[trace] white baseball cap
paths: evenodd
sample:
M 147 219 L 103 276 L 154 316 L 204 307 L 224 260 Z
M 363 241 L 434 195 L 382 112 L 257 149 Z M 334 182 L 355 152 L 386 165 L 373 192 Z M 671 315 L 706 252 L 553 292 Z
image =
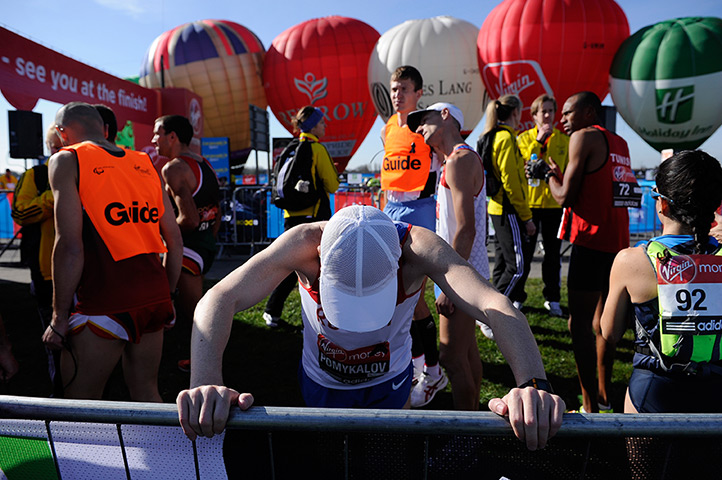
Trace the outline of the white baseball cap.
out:
M 395 224 L 387 215 L 375 207 L 358 205 L 343 208 L 335 213 L 325 227 L 321 238 L 319 292 L 324 315 L 331 325 L 343 330 L 354 332 L 367 332 L 381 329 L 390 322 L 396 306 L 398 285 L 397 274 L 401 252 L 399 237 Z
M 416 132 L 416 130 L 420 124 L 423 114 L 428 111 L 436 111 L 440 112 L 447 109 L 451 115 L 459 124 L 460 131 L 462 130 L 464 125 L 464 119 L 463 114 L 459 108 L 452 104 L 444 102 L 438 102 L 422 110 L 417 110 L 408 114 L 407 119 L 407 125 L 412 132 Z

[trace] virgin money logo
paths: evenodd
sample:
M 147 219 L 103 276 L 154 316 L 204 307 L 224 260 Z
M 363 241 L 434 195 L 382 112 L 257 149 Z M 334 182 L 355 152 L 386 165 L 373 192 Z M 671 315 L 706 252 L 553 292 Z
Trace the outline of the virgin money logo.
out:
M 697 270 L 695 264 L 689 256 L 683 255 L 674 256 L 663 264 L 659 264 L 659 272 L 661 279 L 668 283 L 683 284 L 692 282 L 696 278 Z
M 626 168 L 624 167 L 618 166 L 613 169 L 613 176 L 616 181 L 623 181 L 626 175 Z
M 508 94 L 519 95 L 524 105 L 530 105 L 535 98 L 544 93 L 551 95 L 554 93 L 545 77 L 542 69 L 538 62 L 531 60 L 519 60 L 506 62 L 490 63 L 485 65 L 482 71 L 482 80 L 493 99 Z
M 309 103 L 312 105 L 318 100 L 326 97 L 328 93 L 327 88 L 328 81 L 325 77 L 319 80 L 316 80 L 315 75 L 309 72 L 304 75 L 304 80 L 294 78 L 294 84 L 298 90 L 309 98 Z
M 347 358 L 347 352 L 343 349 L 339 347 L 329 340 L 324 337 L 320 335 L 319 336 L 317 343 L 320 352 L 321 352 L 328 357 L 338 361 L 345 361 Z
M 192 126 L 193 126 L 194 136 L 200 136 L 202 129 L 202 110 L 200 104 L 196 98 L 192 98 L 190 102 L 189 107 L 189 120 Z

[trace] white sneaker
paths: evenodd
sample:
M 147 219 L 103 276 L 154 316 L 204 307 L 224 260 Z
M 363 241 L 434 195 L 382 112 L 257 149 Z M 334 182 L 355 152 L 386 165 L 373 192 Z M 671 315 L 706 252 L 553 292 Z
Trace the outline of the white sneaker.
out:
M 562 317 L 563 315 L 559 302 L 555 302 L 545 301 L 544 303 L 544 307 L 549 311 L 551 315 L 559 317 Z
M 268 312 L 264 312 L 262 316 L 265 321 L 267 326 L 271 328 L 275 328 L 279 326 L 280 317 L 271 316 Z
M 427 373 L 423 373 L 417 384 L 412 387 L 410 398 L 411 407 L 421 407 L 430 403 L 438 391 L 444 389 L 448 383 L 448 379 L 442 370 L 441 372 L 441 376 L 436 378 Z
M 492 330 L 489 326 L 482 322 L 478 320 L 476 320 L 476 324 L 480 329 L 484 336 L 491 340 L 494 340 L 494 335 Z
M 515 301 L 513 301 L 513 306 L 520 311 L 522 310 L 523 306 L 523 302 Z

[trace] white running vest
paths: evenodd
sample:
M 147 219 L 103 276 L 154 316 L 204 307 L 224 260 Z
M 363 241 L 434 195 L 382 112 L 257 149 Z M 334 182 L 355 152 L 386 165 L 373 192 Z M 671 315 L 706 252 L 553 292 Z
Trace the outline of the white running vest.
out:
M 476 231 L 473 247 L 468 261 L 487 281 L 490 277 L 488 256 L 486 244 L 487 230 L 487 214 L 486 187 L 485 182 L 474 198 L 475 223 Z M 445 166 L 442 172 L 437 195 L 437 212 L 436 233 L 450 244 L 455 236 L 458 226 L 455 215 L 451 191 L 446 181 L 446 171 Z M 454 149 L 465 148 L 477 153 L 469 146 L 461 146 Z M 479 162 L 483 161 L 479 158 Z

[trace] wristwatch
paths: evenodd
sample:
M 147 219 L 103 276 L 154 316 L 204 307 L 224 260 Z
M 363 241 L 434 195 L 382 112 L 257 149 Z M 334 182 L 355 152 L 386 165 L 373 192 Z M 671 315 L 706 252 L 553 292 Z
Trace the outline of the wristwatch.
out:
M 517 387 L 520 388 L 532 387 L 536 389 L 546 391 L 550 393 L 554 393 L 553 389 L 550 382 L 545 379 L 533 378 Z
M 555 173 L 551 170 L 549 170 L 545 176 L 544 178 L 547 183 L 548 183 L 550 178 L 553 177 L 557 178 L 556 177 Z

